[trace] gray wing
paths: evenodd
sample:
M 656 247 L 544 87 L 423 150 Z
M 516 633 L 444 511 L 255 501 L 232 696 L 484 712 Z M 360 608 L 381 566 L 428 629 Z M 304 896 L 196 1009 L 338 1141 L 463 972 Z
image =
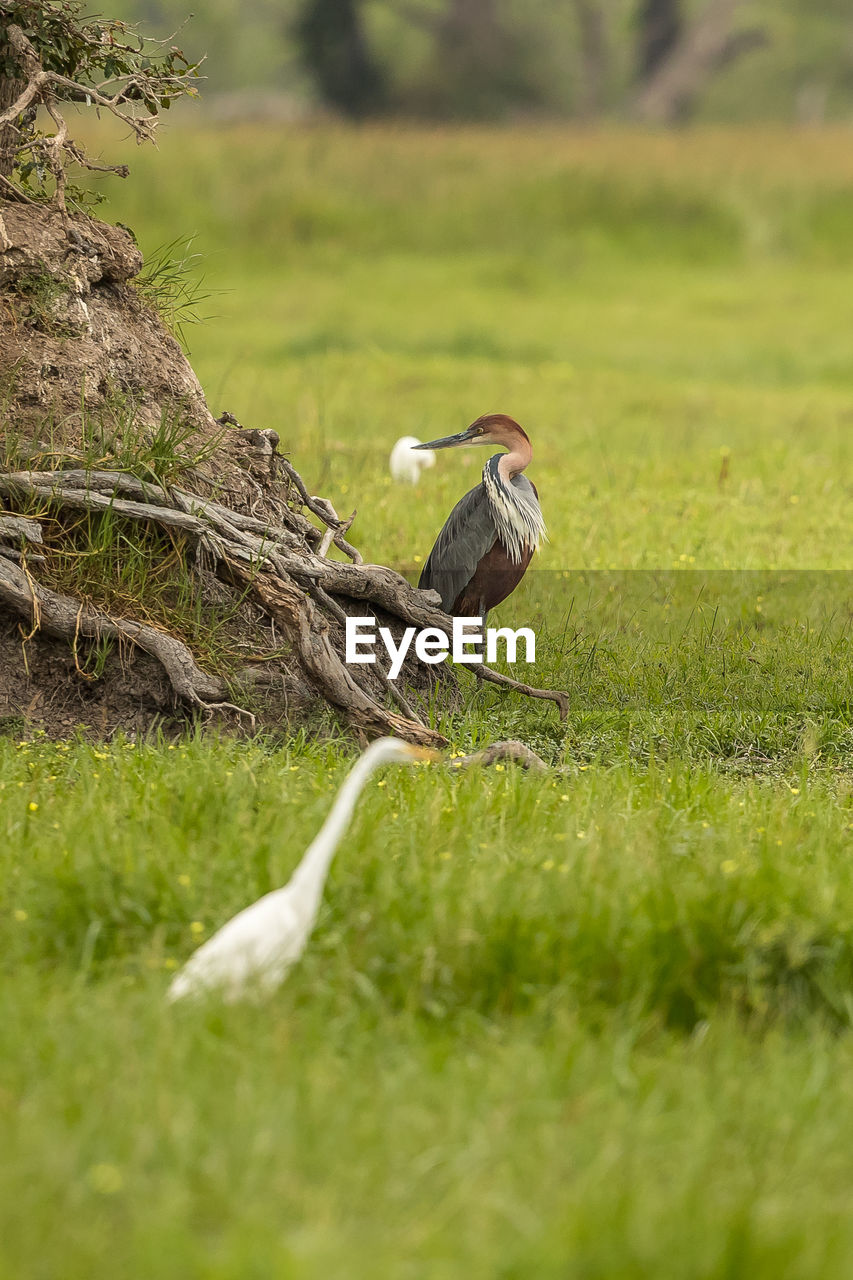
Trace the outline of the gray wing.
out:
M 538 508 L 538 492 L 534 484 L 523 474 L 518 474 L 512 478 L 510 482 L 515 489 L 520 493 L 527 502 L 534 503 Z
M 471 580 L 480 561 L 493 546 L 497 536 L 497 532 L 484 487 L 481 483 L 464 495 L 453 509 L 438 536 L 420 577 L 418 589 L 434 589 L 440 594 L 444 611 L 449 613 L 460 593 Z

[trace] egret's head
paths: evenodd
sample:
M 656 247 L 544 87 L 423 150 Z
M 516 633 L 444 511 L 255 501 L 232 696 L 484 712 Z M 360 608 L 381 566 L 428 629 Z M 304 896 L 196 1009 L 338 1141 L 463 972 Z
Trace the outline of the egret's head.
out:
M 414 745 L 397 738 L 385 737 L 373 742 L 367 749 L 365 753 L 365 758 L 370 757 L 373 764 L 377 766 L 390 763 L 415 764 L 413 763 L 432 761 L 439 759 L 439 753 L 431 749 Z
M 436 450 L 445 448 L 475 445 L 502 446 L 510 450 L 516 449 L 521 441 L 529 443 L 529 439 L 519 424 L 513 419 L 503 414 L 488 414 L 480 417 L 463 432 L 412 447 L 419 450 Z
M 419 452 L 421 446 L 418 438 L 411 436 L 404 436 L 396 442 L 390 454 L 389 465 L 392 477 L 395 481 L 416 483 L 422 470 L 435 465 L 435 457 L 431 451 Z

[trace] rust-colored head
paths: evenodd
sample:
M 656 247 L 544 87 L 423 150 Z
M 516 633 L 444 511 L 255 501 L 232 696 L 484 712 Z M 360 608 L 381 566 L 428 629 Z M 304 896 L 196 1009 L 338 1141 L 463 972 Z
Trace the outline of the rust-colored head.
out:
M 529 439 L 519 424 L 506 414 L 486 414 L 474 421 L 465 431 L 424 444 L 413 446 L 418 449 L 431 450 L 470 445 L 498 445 L 512 451 L 517 449 L 524 441 L 529 448 Z

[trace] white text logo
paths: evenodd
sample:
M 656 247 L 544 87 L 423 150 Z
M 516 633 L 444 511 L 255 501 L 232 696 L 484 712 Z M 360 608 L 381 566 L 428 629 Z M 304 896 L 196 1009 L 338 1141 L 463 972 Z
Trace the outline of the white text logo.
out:
M 414 655 L 426 664 L 436 664 L 450 657 L 454 663 L 472 664 L 484 661 L 492 665 L 498 658 L 498 641 L 504 642 L 507 663 L 516 664 L 520 638 L 524 641 L 524 660 L 528 665 L 535 662 L 535 635 L 531 628 L 488 628 L 483 635 L 481 618 L 453 618 L 452 636 L 439 628 L 431 627 L 420 630 L 410 626 L 404 630 L 398 642 L 387 627 L 378 627 L 378 635 L 390 660 L 388 678 L 397 679 L 414 640 Z M 376 662 L 376 620 L 372 617 L 348 617 L 346 621 L 345 660 L 347 664 L 372 664 Z

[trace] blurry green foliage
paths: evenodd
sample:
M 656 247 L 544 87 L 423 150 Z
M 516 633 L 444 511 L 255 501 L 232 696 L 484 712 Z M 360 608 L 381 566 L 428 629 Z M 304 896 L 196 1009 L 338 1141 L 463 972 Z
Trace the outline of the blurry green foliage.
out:
M 387 85 L 387 108 L 406 114 L 433 114 L 471 118 L 533 110 L 548 115 L 573 116 L 582 109 L 585 89 L 579 5 L 543 0 L 532 6 L 521 0 L 495 0 L 496 40 L 503 45 L 493 56 L 460 49 L 441 37 L 456 6 L 448 0 L 366 0 L 358 9 L 368 36 L 370 54 L 377 61 Z M 847 0 L 747 0 L 738 8 L 736 29 L 761 29 L 767 45 L 727 65 L 710 82 L 696 112 L 701 120 L 843 118 L 853 113 L 853 17 Z M 305 0 L 213 0 L 196 13 L 181 39 L 194 56 L 207 54 L 208 93 L 277 91 L 293 99 L 293 107 L 310 107 L 319 93 L 301 62 L 294 31 Z M 604 115 L 624 114 L 633 90 L 640 51 L 638 23 L 642 0 L 590 0 L 602 16 L 603 58 L 598 95 Z M 116 0 L 109 11 L 166 35 L 187 17 L 188 0 Z M 702 10 L 707 0 L 684 0 L 686 21 Z

